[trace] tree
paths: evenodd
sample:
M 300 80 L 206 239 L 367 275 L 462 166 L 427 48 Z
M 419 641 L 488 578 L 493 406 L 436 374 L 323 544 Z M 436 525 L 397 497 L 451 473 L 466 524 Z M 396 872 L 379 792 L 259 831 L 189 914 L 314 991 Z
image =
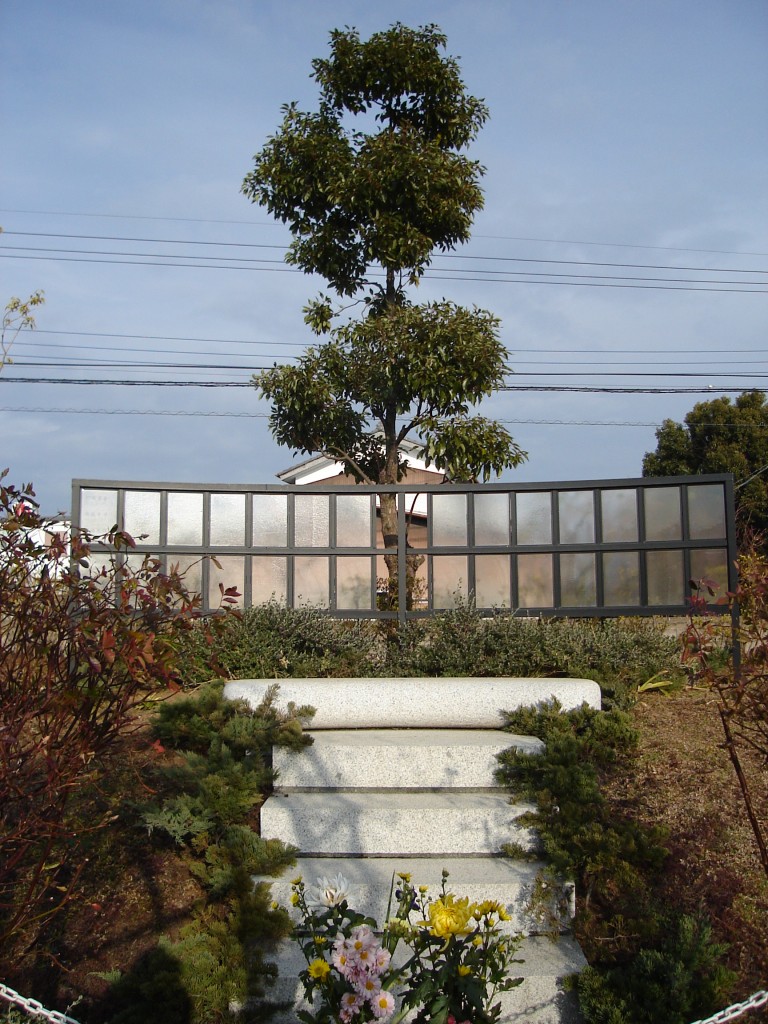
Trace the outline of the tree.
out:
M 456 480 L 485 478 L 519 464 L 526 456 L 501 424 L 470 415 L 470 409 L 502 383 L 508 355 L 498 336 L 499 321 L 485 310 L 463 308 L 447 301 L 413 304 L 406 295 L 406 285 L 418 285 L 435 251 L 447 251 L 468 240 L 473 216 L 482 207 L 481 166 L 463 153 L 488 117 L 484 103 L 466 92 L 456 60 L 443 54 L 447 39 L 434 24 L 414 30 L 399 23 L 363 42 L 354 28 L 331 32 L 331 57 L 311 62 L 320 93 L 317 113 L 302 113 L 294 102 L 285 106 L 282 126 L 255 157 L 255 167 L 245 178 L 242 191 L 290 227 L 293 237 L 286 261 L 325 278 L 337 296 L 363 305 L 362 316 L 333 327 L 334 318 L 347 310 L 333 308 L 331 297 L 322 295 L 305 307 L 305 320 L 317 335 L 328 334 L 329 340 L 308 349 L 295 366 L 275 366 L 253 378 L 262 395 L 272 402 L 270 426 L 278 442 L 305 454 L 322 453 L 343 463 L 359 482 L 394 484 L 403 476 L 398 447 L 411 432 L 421 439 L 422 453 Z M 385 546 L 395 547 L 397 535 L 395 499 L 382 496 L 381 512 Z M 397 559 L 387 559 L 392 580 Z
M 737 486 L 736 495 L 737 519 L 742 537 L 750 532 L 768 535 L 768 404 L 762 391 L 747 391 L 736 397 L 734 402 L 727 396 L 696 404 L 686 416 L 683 425 L 667 418 L 656 432 L 657 446 L 655 452 L 646 453 L 643 460 L 643 476 L 654 476 L 729 472 L 734 474 Z
M 6 365 L 12 362 L 9 355 L 11 347 L 19 333 L 25 329 L 35 330 L 35 319 L 31 309 L 44 303 L 45 299 L 42 291 L 38 290 L 31 295 L 27 300 L 22 300 L 17 297 L 12 297 L 5 306 L 0 333 L 0 371 Z

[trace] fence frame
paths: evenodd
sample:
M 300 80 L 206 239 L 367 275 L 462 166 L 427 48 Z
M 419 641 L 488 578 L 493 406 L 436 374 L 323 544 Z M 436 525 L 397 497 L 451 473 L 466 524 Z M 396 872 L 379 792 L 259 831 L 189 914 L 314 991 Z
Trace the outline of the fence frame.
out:
M 644 551 L 682 550 L 685 580 L 691 577 L 691 553 L 699 549 L 722 549 L 726 555 L 729 592 L 737 587 L 734 486 L 732 474 L 515 483 L 363 485 L 323 483 L 304 485 L 180 483 L 174 482 L 78 479 L 72 481 L 72 525 L 75 530 L 82 528 L 82 492 L 88 490 L 116 491 L 116 526 L 124 530 L 126 492 L 143 491 L 160 492 L 161 529 L 158 543 L 137 542 L 136 553 L 152 553 L 168 561 L 174 556 L 236 556 L 244 558 L 244 605 L 250 605 L 250 556 L 263 555 L 289 558 L 323 555 L 329 557 L 329 614 L 346 618 L 406 619 L 424 617 L 443 609 L 434 607 L 432 558 L 442 555 L 466 555 L 468 598 L 474 589 L 476 555 L 564 554 L 593 553 L 595 558 L 596 604 L 574 606 L 562 604 L 558 557 L 553 559 L 553 605 L 547 606 L 519 607 L 515 569 L 511 571 L 510 608 L 481 608 L 485 614 L 502 613 L 521 616 L 614 617 L 626 615 L 685 615 L 689 609 L 685 603 L 648 604 L 648 576 Z M 528 493 L 550 492 L 551 543 L 518 545 L 512 541 L 516 503 L 510 500 L 510 544 L 479 546 L 468 542 L 474 537 L 473 500 L 467 500 L 467 544 L 437 547 L 433 542 L 433 516 L 427 515 L 428 544 L 415 550 L 407 548 L 408 520 L 406 498 L 398 499 L 398 609 L 388 611 L 377 607 L 374 575 L 371 609 L 337 608 L 336 559 L 340 556 L 382 556 L 385 549 L 376 546 L 375 494 L 387 493 L 406 496 L 425 495 L 431 512 L 431 495 L 461 494 Z M 329 543 L 323 546 L 297 547 L 293 542 L 293 512 L 296 495 L 370 495 L 373 511 L 370 547 L 351 547 L 335 545 L 335 499 L 329 502 Z M 252 495 L 287 494 L 289 531 L 286 545 L 262 547 L 246 544 L 210 547 L 210 511 L 212 494 L 245 494 L 245 540 L 252 537 Z M 631 489 L 637 490 L 637 540 L 560 543 L 559 496 L 562 492 L 593 491 L 594 536 L 602 538 L 601 491 Z M 601 554 L 622 550 L 639 552 L 640 603 L 605 606 Z M 688 488 L 714 483 L 723 487 L 725 532 L 722 538 L 691 539 L 689 530 Z M 194 492 L 203 494 L 203 543 L 189 546 L 167 544 L 168 493 Z M 682 538 L 671 540 L 647 540 L 644 527 L 645 496 L 649 489 L 679 487 Z M 427 608 L 408 609 L 406 597 L 407 555 L 416 553 L 429 559 Z M 294 607 L 293 562 L 288 561 L 286 604 Z M 209 590 L 209 565 L 203 564 L 201 589 L 206 608 Z M 108 547 L 94 544 L 93 553 L 108 552 Z M 713 612 L 728 611 L 723 605 L 712 605 Z

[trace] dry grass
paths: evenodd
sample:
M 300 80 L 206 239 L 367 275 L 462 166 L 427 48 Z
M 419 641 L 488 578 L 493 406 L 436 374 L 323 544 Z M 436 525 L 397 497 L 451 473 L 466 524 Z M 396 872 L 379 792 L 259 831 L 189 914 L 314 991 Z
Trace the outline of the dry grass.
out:
M 643 821 L 668 827 L 670 854 L 665 873 L 664 895 L 670 906 L 688 912 L 704 905 L 712 919 L 716 938 L 729 944 L 728 964 L 739 975 L 735 998 L 740 999 L 768 986 L 768 885 L 729 756 L 723 746 L 723 733 L 715 695 L 707 691 L 688 688 L 668 696 L 657 693 L 638 702 L 632 716 L 640 732 L 640 747 L 631 772 L 611 781 L 610 797 L 619 812 L 630 812 Z M 753 754 L 740 752 L 755 806 L 764 828 L 768 832 L 768 767 Z

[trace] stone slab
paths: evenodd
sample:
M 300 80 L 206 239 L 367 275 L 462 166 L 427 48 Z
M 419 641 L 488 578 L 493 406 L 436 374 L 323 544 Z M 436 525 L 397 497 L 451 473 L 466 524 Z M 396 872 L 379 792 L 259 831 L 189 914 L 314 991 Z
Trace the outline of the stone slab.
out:
M 556 943 L 540 936 L 524 939 L 518 954 L 522 962 L 512 966 L 511 977 L 523 977 L 523 983 L 518 987 L 499 996 L 503 1008 L 498 1024 L 579 1024 L 581 1019 L 574 993 L 565 990 L 564 980 L 581 971 L 586 965 L 585 959 L 575 940 L 562 936 Z M 284 943 L 276 955 L 279 973 L 275 986 L 270 991 L 270 1001 L 294 1004 L 294 1008 L 286 1011 L 274 1020 L 296 1023 L 295 1009 L 312 1009 L 305 1000 L 302 987 L 298 981 L 298 972 L 306 965 L 295 943 Z
M 284 708 L 290 703 L 313 706 L 317 711 L 311 722 L 311 729 L 402 728 L 471 729 L 498 729 L 502 721 L 501 712 L 534 705 L 556 698 L 567 711 L 585 702 L 597 710 L 601 705 L 600 688 L 596 682 L 584 679 L 461 677 L 437 678 L 409 678 L 285 679 L 279 681 L 278 707 Z M 253 707 L 257 707 L 276 680 L 248 679 L 231 681 L 225 685 L 224 694 L 228 699 L 244 699 Z
M 277 746 L 273 752 L 273 766 L 277 772 L 276 789 L 281 792 L 325 790 L 329 789 L 396 790 L 427 789 L 475 790 L 492 789 L 497 785 L 493 774 L 498 767 L 497 754 L 513 746 L 526 753 L 539 753 L 544 746 L 541 740 L 493 730 L 360 729 L 312 731 L 313 744 L 299 751 Z
M 291 880 L 301 874 L 308 891 L 318 885 L 320 879 L 342 875 L 347 883 L 350 907 L 382 924 L 385 920 L 393 887 L 397 889 L 397 873 L 409 872 L 413 886 L 428 885 L 431 897 L 440 894 L 443 868 L 448 871 L 447 889 L 474 902 L 492 899 L 507 907 L 511 921 L 500 924 L 503 931 L 528 934 L 550 932 L 553 920 L 559 920 L 562 931 L 568 927 L 575 911 L 573 884 L 552 887 L 552 899 L 548 907 L 551 918 L 532 917 L 528 905 L 539 873 L 544 867 L 543 863 L 514 860 L 507 858 L 421 858 L 404 856 L 400 858 L 299 858 L 295 866 L 279 878 L 256 876 L 254 880 L 271 884 L 272 898 L 285 907 L 297 922 L 300 918 L 299 912 L 290 906 Z
M 504 795 L 477 793 L 424 792 L 350 792 L 273 794 L 261 808 L 261 834 L 265 837 L 276 837 L 299 848 L 303 855 L 355 856 L 440 855 L 493 855 L 499 853 L 504 844 L 515 841 L 530 850 L 536 846 L 533 831 L 516 823 L 516 817 L 532 808 L 525 804 L 510 804 Z

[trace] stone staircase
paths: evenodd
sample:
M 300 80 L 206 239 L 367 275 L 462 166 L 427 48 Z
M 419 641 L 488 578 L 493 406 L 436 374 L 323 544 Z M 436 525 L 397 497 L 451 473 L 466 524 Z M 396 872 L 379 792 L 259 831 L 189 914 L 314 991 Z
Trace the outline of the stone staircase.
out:
M 524 983 L 503 996 L 502 1023 L 569 1024 L 579 1019 L 573 995 L 564 986 L 565 979 L 581 970 L 586 962 L 567 929 L 573 906 L 573 889 L 567 882 L 553 895 L 548 925 L 555 919 L 562 934 L 557 942 L 539 933 L 543 927 L 527 906 L 542 863 L 501 857 L 502 845 L 513 842 L 535 853 L 537 844 L 535 833 L 515 820 L 530 806 L 511 803 L 494 781 L 497 754 L 513 745 L 528 753 L 541 749 L 541 741 L 498 731 L 499 712 L 557 697 L 566 709 L 585 702 L 600 707 L 600 687 L 588 680 L 509 679 L 309 680 L 281 681 L 279 703 L 310 704 L 318 709 L 312 724 L 313 745 L 298 753 L 276 747 L 273 761 L 278 774 L 275 791 L 261 809 L 261 834 L 296 845 L 302 852 L 296 869 L 271 883 L 274 900 L 289 905 L 291 878 L 300 873 L 309 886 L 320 877 L 342 874 L 351 885 L 351 906 L 383 923 L 394 872 L 409 872 L 415 885 L 427 885 L 437 894 L 443 869 L 449 870 L 448 889 L 471 900 L 495 899 L 508 907 L 511 920 L 505 927 L 525 937 L 514 972 Z M 279 979 L 269 998 L 305 1006 L 297 973 L 306 965 L 295 943 L 285 943 L 278 954 Z M 227 683 L 225 695 L 259 705 L 268 681 L 249 680 Z M 296 1021 L 291 1011 L 282 1019 Z

